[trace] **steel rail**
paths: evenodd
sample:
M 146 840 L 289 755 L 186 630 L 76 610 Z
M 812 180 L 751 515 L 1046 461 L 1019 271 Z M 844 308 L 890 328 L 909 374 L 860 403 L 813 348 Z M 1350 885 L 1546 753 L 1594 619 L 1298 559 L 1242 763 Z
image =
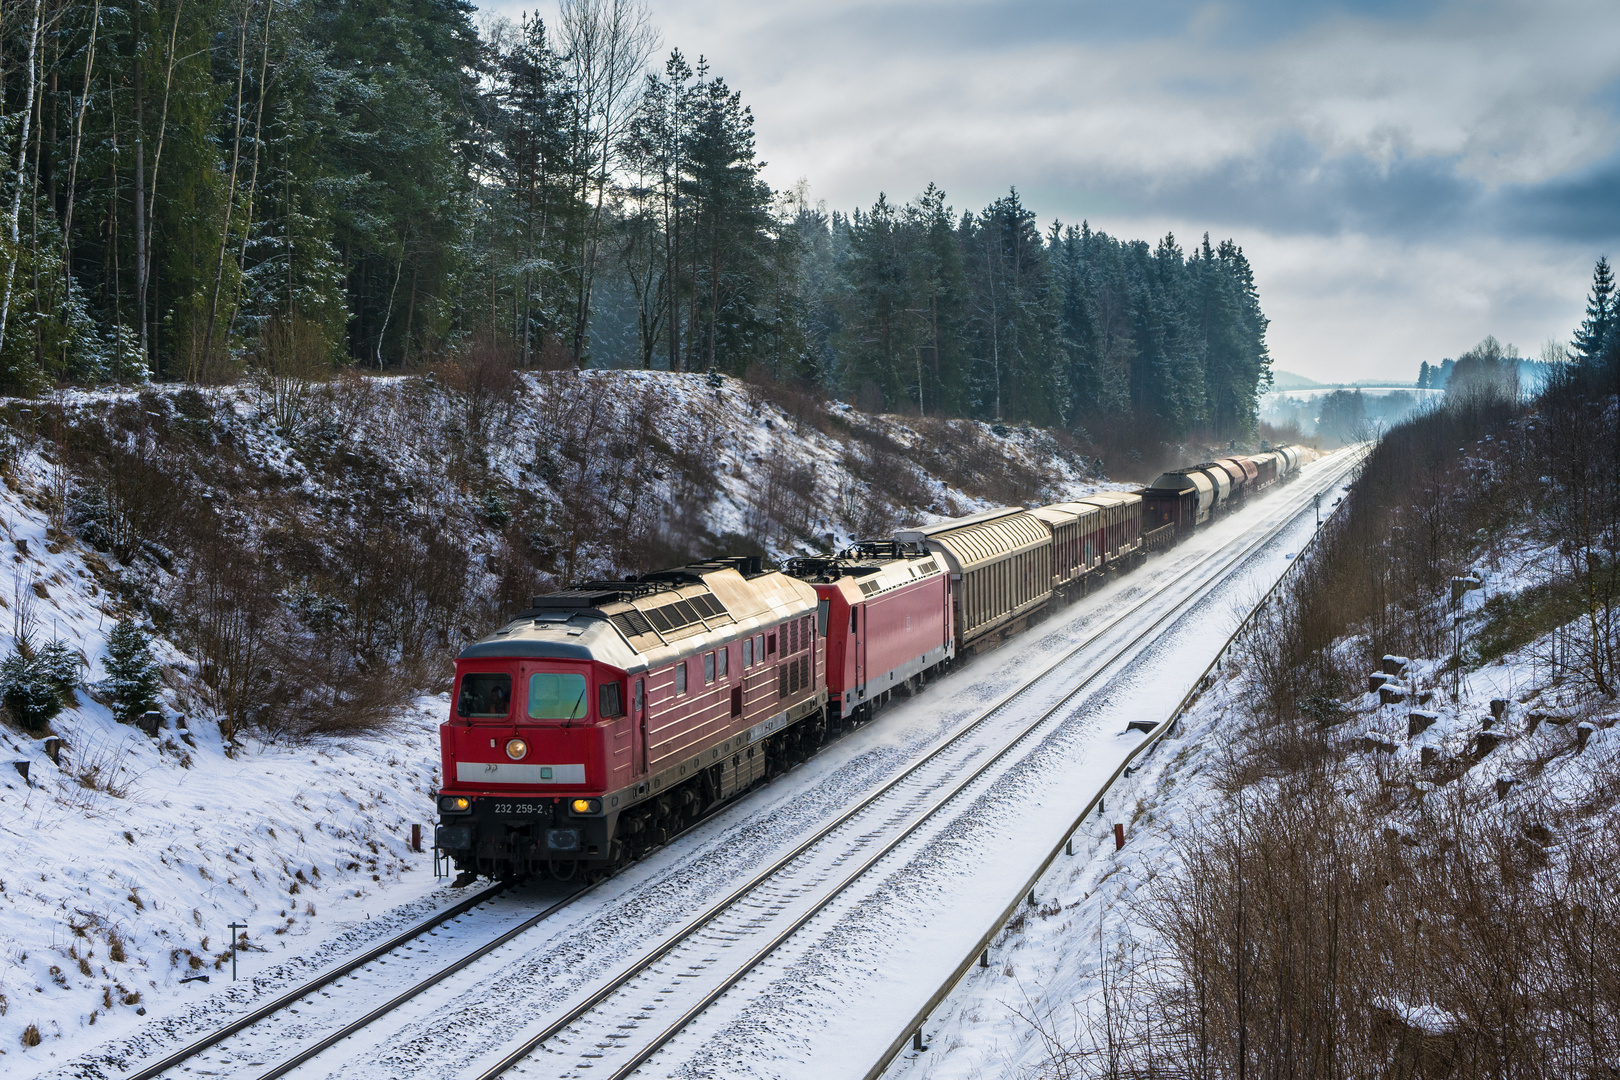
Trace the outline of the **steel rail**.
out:
M 1304 509 L 1303 501 L 1280 522 L 1225 561 L 1190 592 L 1096 666 L 1095 670 L 1019 732 L 994 755 L 948 791 L 907 828 L 872 855 L 839 886 L 781 932 L 732 975 L 611 1076 L 615 1080 L 629 1075 L 804 925 L 988 771 L 1004 759 L 1167 620 L 1204 598 L 1232 569 L 1249 558 L 1295 520 Z M 989 708 L 945 743 L 889 781 L 856 806 L 827 825 L 727 897 L 478 1076 L 478 1080 L 493 1080 L 529 1056 L 533 1051 L 585 1015 L 760 886 L 942 754 L 1079 654 L 1166 592 L 1184 581 L 1177 579 L 1152 592 Z
M 387 1014 L 529 930 L 575 900 L 598 887 L 603 882 L 599 881 L 580 888 L 521 923 L 415 984 L 380 1006 L 313 1043 L 259 1075 L 258 1080 L 275 1080 L 371 1024 L 377 1019 Z
M 155 1062 L 125 1076 L 122 1080 L 150 1080 L 250 1026 L 284 1009 L 312 993 L 410 942 L 492 898 L 509 887 L 510 882 L 499 882 L 464 899 L 411 928 L 324 973 L 207 1035 L 203 1038 Z

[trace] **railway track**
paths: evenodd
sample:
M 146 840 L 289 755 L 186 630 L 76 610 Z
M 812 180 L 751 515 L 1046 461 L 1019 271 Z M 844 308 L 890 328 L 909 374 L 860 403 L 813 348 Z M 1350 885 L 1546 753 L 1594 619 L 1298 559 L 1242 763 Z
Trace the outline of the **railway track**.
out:
M 933 830 L 948 826 L 947 813 L 995 782 L 1020 753 L 1062 724 L 1070 707 L 1109 673 L 1131 660 L 1142 643 L 1197 604 L 1234 569 L 1272 541 L 1311 504 L 1302 497 L 1276 525 L 1202 575 L 1196 586 L 1140 629 L 1128 629 L 1121 644 L 1106 641 L 1124 624 L 1172 589 L 1185 587 L 1184 578 L 1156 589 L 993 706 L 956 735 L 809 838 L 561 1016 L 476 1075 L 481 1080 L 505 1076 L 605 1076 L 617 1080 L 634 1074 L 696 1019 L 876 871 Z M 1090 670 L 995 751 L 974 741 L 984 727 L 1053 676 L 1079 660 Z M 1100 644 L 1102 656 L 1087 657 Z M 989 759 L 970 764 L 988 751 Z
M 1280 522 L 1229 556 L 1203 560 L 1191 589 L 1183 576 L 1151 590 L 1018 687 L 965 723 L 956 733 L 624 968 L 555 1019 L 530 1032 L 493 1062 L 480 1063 L 479 1080 L 505 1075 L 581 1075 L 623 1077 L 635 1072 L 729 991 L 801 933 L 820 914 L 842 903 L 881 867 L 947 825 L 951 808 L 969 802 L 1019 760 L 1018 750 L 1034 745 L 1061 725 L 1065 711 L 1111 671 L 1126 663 L 1157 629 L 1180 617 L 1304 511 L 1310 499 L 1292 497 Z M 167 1056 L 126 1076 L 124 1080 L 155 1080 L 158 1076 L 215 1072 L 266 1080 L 321 1068 L 323 1054 L 535 930 L 597 886 L 571 892 L 497 935 L 437 966 L 353 1019 L 328 1027 L 290 1054 L 221 1053 L 229 1063 L 211 1061 L 208 1055 L 267 1019 L 315 1005 L 334 983 L 374 970 L 494 898 L 503 887 L 491 887 Z M 1140 629 L 1131 620 L 1173 590 L 1185 593 Z M 1027 721 L 1028 702 L 1044 690 L 1056 696 Z M 1086 671 L 1077 683 L 1070 668 L 1078 662 Z

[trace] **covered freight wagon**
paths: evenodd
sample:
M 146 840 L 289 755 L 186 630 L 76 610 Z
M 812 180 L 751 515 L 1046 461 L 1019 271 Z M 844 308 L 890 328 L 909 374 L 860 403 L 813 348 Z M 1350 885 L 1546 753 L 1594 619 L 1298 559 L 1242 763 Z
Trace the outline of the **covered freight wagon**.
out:
M 1103 566 L 1104 512 L 1102 507 L 1089 503 L 1071 502 L 1038 507 L 1029 511 L 1048 525 L 1053 535 L 1053 588 L 1061 592 L 1068 592 L 1084 581 L 1085 576 Z
M 956 648 L 959 652 L 988 635 L 1009 632 L 1049 602 L 1053 588 L 1052 531 L 1045 522 L 1026 510 L 1010 507 L 895 533 L 895 540 L 941 556 L 951 575 Z

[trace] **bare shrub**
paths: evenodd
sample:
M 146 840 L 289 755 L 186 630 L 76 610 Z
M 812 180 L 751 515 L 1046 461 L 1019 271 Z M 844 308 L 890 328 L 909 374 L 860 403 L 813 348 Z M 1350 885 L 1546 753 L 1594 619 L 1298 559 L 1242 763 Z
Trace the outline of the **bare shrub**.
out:
M 277 317 L 266 326 L 249 358 L 249 379 L 259 398 L 261 410 L 270 418 L 285 439 L 295 438 L 309 419 L 316 404 L 315 386 L 332 376 L 333 349 L 319 324 L 300 315 Z
M 503 424 L 510 419 L 512 405 L 519 388 L 516 345 L 508 339 L 480 333 L 451 361 L 434 370 L 441 385 L 452 395 L 460 413 L 459 420 L 468 440 L 479 445 L 488 437 L 491 427 Z

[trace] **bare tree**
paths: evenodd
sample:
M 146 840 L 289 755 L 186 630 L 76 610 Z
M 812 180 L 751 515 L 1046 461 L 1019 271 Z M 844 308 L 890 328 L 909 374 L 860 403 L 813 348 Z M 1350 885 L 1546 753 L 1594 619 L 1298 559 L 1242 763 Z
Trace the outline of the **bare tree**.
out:
M 572 349 L 576 364 L 583 358 L 597 258 L 601 240 L 605 198 L 618 163 L 619 148 L 633 114 L 646 65 L 660 42 L 644 0 L 561 0 L 560 17 L 562 50 L 567 57 L 576 89 L 580 134 L 592 166 L 581 176 L 580 197 L 590 208 L 581 239 L 580 256 L 581 262 Z
M 20 201 L 26 172 L 28 139 L 34 107 L 41 17 L 41 0 L 34 0 L 28 48 L 25 100 L 17 154 L 16 176 L 12 205 L 9 212 L 7 266 L 4 290 L 0 297 L 0 343 L 4 342 L 19 242 Z

